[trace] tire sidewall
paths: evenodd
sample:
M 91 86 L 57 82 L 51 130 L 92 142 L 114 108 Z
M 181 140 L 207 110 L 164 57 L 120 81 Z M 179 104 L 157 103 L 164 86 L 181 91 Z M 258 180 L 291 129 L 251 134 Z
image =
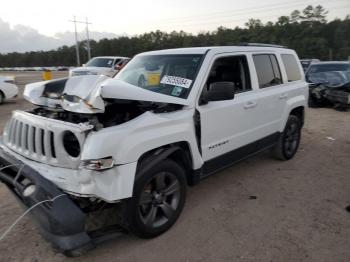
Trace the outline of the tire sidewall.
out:
M 129 226 L 129 230 L 138 236 L 144 238 L 151 238 L 159 235 L 166 231 L 175 223 L 179 216 L 183 208 L 185 202 L 186 194 L 186 180 L 185 173 L 184 169 L 175 162 L 171 160 L 167 159 L 159 163 L 154 166 L 144 173 L 141 174 L 142 170 L 140 170 L 140 173 L 136 174 L 133 197 L 128 200 L 127 207 L 127 223 Z M 156 228 L 152 228 L 145 226 L 140 217 L 139 210 L 139 205 L 138 205 L 141 194 L 145 186 L 152 178 L 158 174 L 164 171 L 170 172 L 175 175 L 179 181 L 180 187 L 180 198 L 178 206 L 174 216 L 162 226 Z
M 301 136 L 301 124 L 300 120 L 297 116 L 291 115 L 288 119 L 283 133 L 282 136 L 282 144 L 280 145 L 282 148 L 282 153 L 285 159 L 288 160 L 294 157 L 294 156 L 298 150 L 300 144 Z M 290 154 L 287 153 L 286 150 L 284 143 L 286 135 L 286 133 L 289 127 L 292 123 L 296 123 L 297 125 L 298 139 L 296 147 L 294 151 Z

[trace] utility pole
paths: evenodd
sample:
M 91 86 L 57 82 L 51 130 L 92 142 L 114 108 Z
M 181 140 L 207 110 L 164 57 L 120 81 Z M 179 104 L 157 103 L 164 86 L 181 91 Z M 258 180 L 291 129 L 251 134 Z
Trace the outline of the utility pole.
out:
M 77 25 L 76 25 L 77 23 L 75 15 L 73 21 L 71 20 L 69 21 L 74 23 L 75 30 L 75 34 L 76 48 L 76 57 L 77 65 L 79 68 L 80 64 L 80 60 L 79 49 L 79 45 L 77 31 Z
M 91 58 L 91 49 L 90 44 L 89 33 L 88 24 L 89 26 L 88 19 L 86 16 L 86 28 L 87 44 L 88 60 L 92 59 Z
M 88 25 L 92 23 L 87 22 L 89 21 L 88 20 L 87 16 L 85 21 L 77 21 L 75 15 L 74 17 L 74 21 L 70 20 L 70 22 L 73 22 L 75 26 L 75 33 L 76 47 L 77 65 L 80 66 L 80 65 L 79 46 L 77 30 L 77 23 L 85 24 L 86 26 L 86 37 L 87 37 L 86 41 L 88 56 L 89 61 L 91 58 L 91 51 L 89 35 L 89 30 Z

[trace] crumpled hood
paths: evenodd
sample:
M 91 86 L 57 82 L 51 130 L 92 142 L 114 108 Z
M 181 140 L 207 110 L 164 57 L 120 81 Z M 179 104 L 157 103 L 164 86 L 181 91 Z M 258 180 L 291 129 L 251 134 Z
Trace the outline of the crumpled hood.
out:
M 60 106 L 67 111 L 90 114 L 95 113 L 103 113 L 105 109 L 105 103 L 104 99 L 115 99 L 134 100 L 175 104 L 184 105 L 189 105 L 187 100 L 166 95 L 147 90 L 107 76 L 86 75 L 84 76 L 76 76 L 71 78 L 54 80 L 35 83 L 26 85 L 24 92 L 24 98 L 30 102 L 37 105 L 52 107 L 56 107 Z

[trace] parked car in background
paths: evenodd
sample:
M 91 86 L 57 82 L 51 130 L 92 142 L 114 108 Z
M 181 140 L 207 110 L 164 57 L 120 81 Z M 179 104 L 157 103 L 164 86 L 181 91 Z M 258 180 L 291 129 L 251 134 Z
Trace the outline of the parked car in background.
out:
M 93 58 L 84 65 L 81 67 L 75 68 L 70 70 L 69 73 L 70 76 L 91 75 L 105 75 L 111 77 L 112 77 L 118 72 L 119 72 L 122 67 L 124 67 L 127 62 L 131 59 L 127 57 L 107 56 L 100 56 L 102 57 L 97 57 Z
M 9 99 L 17 96 L 18 94 L 18 88 L 15 84 L 15 78 L 12 76 L 0 76 L 0 104 L 1 104 L 7 99 Z
M 313 107 L 322 106 L 334 106 L 339 109 L 344 109 L 349 107 L 350 103 L 350 62 L 320 62 L 311 64 L 309 68 L 306 73 L 306 80 L 309 84 L 309 105 Z
M 300 61 L 303 69 L 305 73 L 306 69 L 307 70 L 311 63 L 317 62 L 321 62 L 320 61 L 319 59 L 301 59 Z

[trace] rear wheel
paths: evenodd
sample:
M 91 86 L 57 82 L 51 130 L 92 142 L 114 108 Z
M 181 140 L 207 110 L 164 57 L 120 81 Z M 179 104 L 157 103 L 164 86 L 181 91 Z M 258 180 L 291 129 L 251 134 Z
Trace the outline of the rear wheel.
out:
M 300 120 L 297 116 L 291 115 L 288 118 L 285 128 L 278 141 L 274 149 L 274 156 L 279 159 L 282 160 L 288 160 L 294 157 L 294 156 L 298 149 L 300 141 L 301 135 L 301 122 Z
M 131 231 L 138 236 L 144 238 L 151 238 L 159 235 L 166 231 L 175 223 L 181 212 L 185 203 L 186 191 L 186 183 L 185 172 L 182 167 L 172 160 L 167 159 L 158 164 L 137 178 L 136 179 L 134 187 L 134 195 L 127 203 L 126 223 Z

